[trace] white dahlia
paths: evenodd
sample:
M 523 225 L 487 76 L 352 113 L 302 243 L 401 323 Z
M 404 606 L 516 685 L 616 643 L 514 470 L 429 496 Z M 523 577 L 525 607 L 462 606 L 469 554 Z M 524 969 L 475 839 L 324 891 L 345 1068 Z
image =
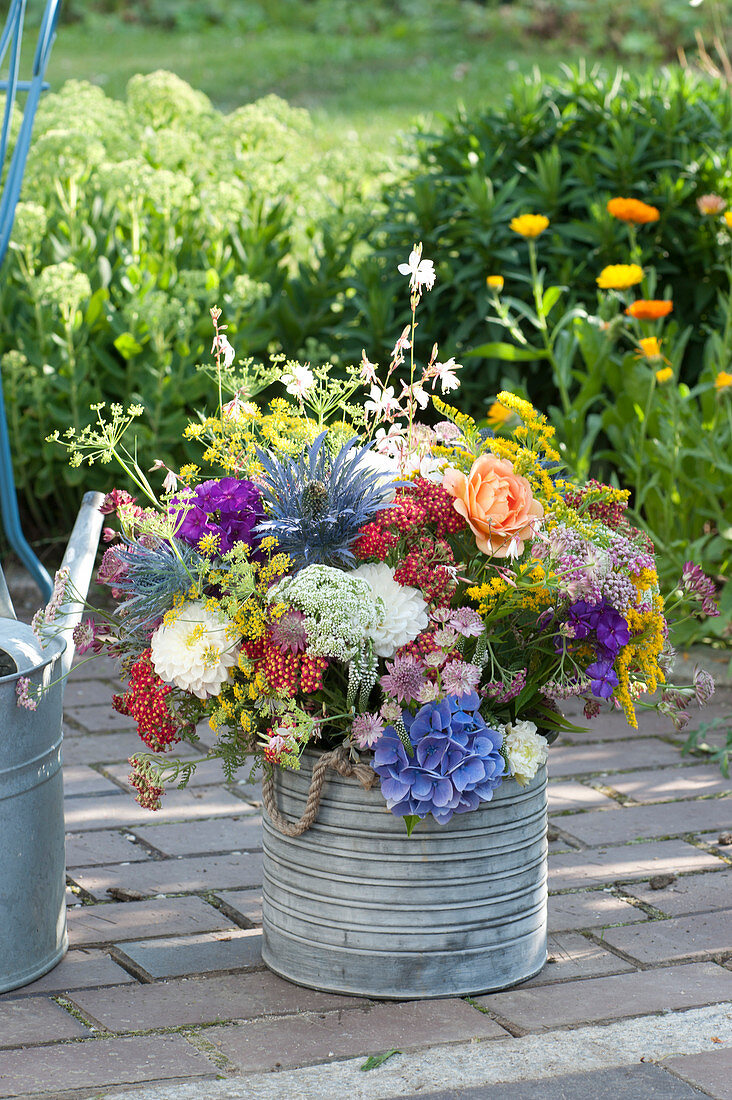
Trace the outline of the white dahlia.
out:
M 167 683 L 172 684 L 202 699 L 218 694 L 222 685 L 228 678 L 230 668 L 236 664 L 240 646 L 232 644 L 229 632 L 230 622 L 223 613 L 208 609 L 203 601 L 193 601 L 181 607 L 174 621 L 156 628 L 151 640 L 151 656 L 155 672 Z
M 383 601 L 385 612 L 384 617 L 375 628 L 371 628 L 368 635 L 374 642 L 376 656 L 391 658 L 399 647 L 416 638 L 429 624 L 427 604 L 417 588 L 400 585 L 394 578 L 394 571 L 387 564 L 368 564 L 360 566 L 349 575 L 360 577 L 368 582 L 375 596 Z
M 541 766 L 546 763 L 548 756 L 548 742 L 542 735 L 538 734 L 536 725 L 532 722 L 524 720 L 505 724 L 503 748 L 512 775 L 521 786 L 526 786 L 534 777 Z

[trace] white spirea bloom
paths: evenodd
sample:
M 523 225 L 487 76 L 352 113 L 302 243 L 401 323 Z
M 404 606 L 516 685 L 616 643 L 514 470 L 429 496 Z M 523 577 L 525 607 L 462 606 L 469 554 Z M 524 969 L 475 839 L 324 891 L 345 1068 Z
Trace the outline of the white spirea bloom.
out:
M 503 746 L 511 773 L 520 786 L 526 786 L 534 777 L 541 766 L 546 763 L 548 755 L 548 742 L 542 735 L 538 734 L 536 725 L 532 722 L 524 720 L 505 724 Z
M 151 657 L 154 669 L 163 681 L 176 686 L 202 699 L 218 694 L 222 685 L 228 678 L 230 668 L 236 664 L 240 647 L 231 643 L 229 620 L 220 612 L 209 610 L 203 601 L 191 601 L 181 607 L 174 621 L 156 628 L 151 640 Z
M 377 656 L 387 658 L 393 657 L 399 647 L 414 639 L 428 626 L 429 620 L 426 603 L 418 589 L 400 584 L 394 579 L 394 572 L 387 564 L 368 564 L 360 566 L 349 575 L 359 577 L 367 581 L 375 596 L 383 600 L 384 616 L 370 632 Z

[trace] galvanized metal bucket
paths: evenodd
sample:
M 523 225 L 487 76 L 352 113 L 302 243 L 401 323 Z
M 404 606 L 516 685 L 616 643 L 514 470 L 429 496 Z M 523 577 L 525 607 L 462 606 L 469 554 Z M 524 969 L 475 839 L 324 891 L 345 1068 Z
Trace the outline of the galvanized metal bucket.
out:
M 264 816 L 263 960 L 272 971 L 296 983 L 323 990 L 390 999 L 445 997 L 507 989 L 537 974 L 546 962 L 547 851 L 546 838 L 546 773 L 544 767 L 524 789 L 513 780 L 505 781 L 481 809 L 455 817 L 445 826 L 426 818 L 408 838 L 403 820 L 389 813 L 378 788 L 366 791 L 356 782 L 329 771 L 315 825 L 297 838 L 285 836 Z M 305 808 L 314 755 L 305 754 L 300 772 L 276 771 L 278 809 L 289 819 L 300 818 Z
M 13 641 L 2 638 L 3 649 L 16 661 L 17 673 L 0 677 L 0 920 L 0 992 L 14 989 L 38 978 L 59 962 L 67 948 L 65 897 L 65 852 L 61 760 L 63 683 L 53 684 L 38 701 L 35 712 L 17 706 L 16 685 L 20 676 L 27 676 L 33 686 L 49 685 L 60 676 L 61 657 L 66 647 L 63 640 L 54 640 L 42 653 L 30 628 L 16 622 Z
M 63 788 L 61 767 L 63 678 L 69 670 L 74 652 L 73 632 L 84 610 L 80 599 L 87 593 L 101 527 L 101 493 L 86 493 L 62 563 L 69 571 L 71 596 L 57 609 L 59 635 L 42 647 L 29 626 L 17 621 L 2 571 L 0 567 L 0 993 L 28 984 L 58 964 L 67 949 L 65 894 L 65 850 Z M 34 710 L 18 706 L 16 688 L 20 677 L 28 677 L 32 688 L 45 688 Z

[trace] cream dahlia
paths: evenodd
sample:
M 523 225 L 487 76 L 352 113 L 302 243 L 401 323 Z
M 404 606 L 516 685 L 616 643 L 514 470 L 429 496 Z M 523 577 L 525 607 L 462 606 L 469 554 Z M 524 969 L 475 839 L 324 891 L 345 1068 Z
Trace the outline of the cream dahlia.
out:
M 360 577 L 368 582 L 375 596 L 383 601 L 385 613 L 378 625 L 369 630 L 369 637 L 373 640 L 376 654 L 380 657 L 388 658 L 393 657 L 399 647 L 416 638 L 428 625 L 427 604 L 417 589 L 413 587 L 400 585 L 394 578 L 394 571 L 387 564 L 368 564 L 360 566 L 349 575 Z
M 232 667 L 237 661 L 240 646 L 232 644 L 229 632 L 230 622 L 222 613 L 208 609 L 203 601 L 193 601 L 182 606 L 173 621 L 157 628 L 151 639 L 151 653 L 154 669 L 163 681 L 176 686 L 202 699 L 218 694 Z
M 503 749 L 512 775 L 521 786 L 526 786 L 534 777 L 541 766 L 548 760 L 548 742 L 542 735 L 538 734 L 536 725 L 530 721 L 522 720 L 504 725 Z

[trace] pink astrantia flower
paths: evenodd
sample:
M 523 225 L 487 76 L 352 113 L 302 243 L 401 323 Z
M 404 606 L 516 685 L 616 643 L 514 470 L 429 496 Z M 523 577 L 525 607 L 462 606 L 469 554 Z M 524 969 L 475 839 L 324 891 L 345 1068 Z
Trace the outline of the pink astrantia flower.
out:
M 281 653 L 285 654 L 289 652 L 293 654 L 302 653 L 306 650 L 307 634 L 305 627 L 305 615 L 297 609 L 290 609 L 273 625 L 271 633 L 273 644 L 279 647 Z
M 352 736 L 359 749 L 363 750 L 372 748 L 380 738 L 385 727 L 385 723 L 381 716 L 376 714 L 364 713 L 356 716 L 353 721 L 352 728 Z
M 459 698 L 473 691 L 480 681 L 481 671 L 479 667 L 473 664 L 460 661 L 453 661 L 444 667 L 441 674 L 443 691 L 450 695 L 454 695 Z
M 478 637 L 483 633 L 484 625 L 481 616 L 471 608 L 466 606 L 458 609 L 449 615 L 449 624 L 451 628 L 459 634 L 465 637 Z
M 385 693 L 401 703 L 408 703 L 418 700 L 420 691 L 425 679 L 423 668 L 416 658 L 410 655 L 395 657 L 393 662 L 386 662 L 387 673 L 380 678 L 380 683 Z

